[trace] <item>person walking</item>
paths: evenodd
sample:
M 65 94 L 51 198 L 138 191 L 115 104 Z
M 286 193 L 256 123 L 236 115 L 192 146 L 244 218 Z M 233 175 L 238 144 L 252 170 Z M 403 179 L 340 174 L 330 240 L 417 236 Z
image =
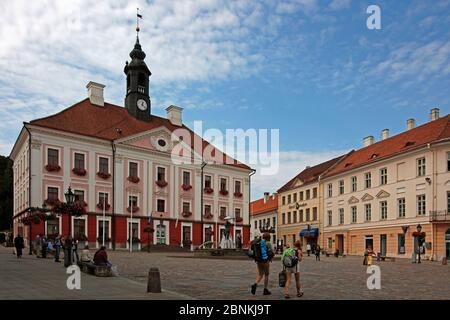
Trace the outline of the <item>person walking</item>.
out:
M 316 261 L 320 261 L 320 257 L 321 249 L 319 245 L 316 246 L 315 255 L 316 257 Z
M 270 242 L 270 238 L 271 238 L 269 233 L 264 233 L 262 239 L 257 239 L 253 241 L 252 248 L 254 248 L 255 254 L 255 261 L 257 264 L 257 272 L 256 279 L 255 283 L 251 287 L 251 293 L 255 296 L 257 286 L 264 277 L 264 286 L 263 295 L 270 295 L 271 293 L 268 289 L 269 273 L 269 269 L 270 263 L 274 255 L 272 247 Z
M 369 245 L 367 249 L 367 266 L 371 266 L 372 264 L 372 258 L 374 254 L 374 252 L 372 248 L 373 247 Z
M 54 258 L 56 259 L 53 261 L 60 263 L 58 262 L 62 262 L 58 259 L 60 258 L 60 254 L 62 245 L 62 241 L 60 236 L 58 235 L 60 234 L 56 234 L 54 244 L 55 254 Z
M 72 240 L 71 236 L 66 237 L 63 244 L 64 252 L 64 265 L 66 268 L 73 264 L 72 255 Z
M 41 254 L 42 258 L 46 258 L 47 250 L 48 245 L 47 240 L 44 236 L 44 235 L 41 234 L 40 239 L 41 237 L 41 249 L 42 253 Z
M 301 287 L 300 276 L 299 262 L 300 262 L 303 256 L 301 249 L 301 244 L 299 240 L 294 243 L 294 248 L 290 248 L 289 244 L 286 245 L 286 249 L 283 252 L 281 261 L 286 272 L 286 281 L 284 289 L 284 293 L 285 299 L 290 299 L 289 290 L 290 284 L 292 276 L 294 273 L 296 283 L 297 297 L 303 297 L 303 291 Z
M 24 240 L 23 238 L 19 233 L 18 236 L 14 238 L 14 244 L 16 252 L 16 255 L 19 260 L 22 256 L 22 250 L 25 246 L 24 245 Z
M 311 245 L 308 243 L 306 247 L 307 255 L 310 256 L 311 249 Z

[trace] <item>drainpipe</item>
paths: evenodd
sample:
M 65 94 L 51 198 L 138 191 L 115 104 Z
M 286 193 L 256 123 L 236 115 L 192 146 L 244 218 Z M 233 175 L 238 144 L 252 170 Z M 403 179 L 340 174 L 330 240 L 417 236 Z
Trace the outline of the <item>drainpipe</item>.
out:
M 116 228 L 115 201 L 115 164 L 116 150 L 116 146 L 114 142 L 114 140 L 111 141 L 112 155 L 112 174 L 113 172 L 112 179 L 112 214 L 111 225 L 112 249 L 115 250 L 116 246 Z
M 29 173 L 28 182 L 28 207 L 31 207 L 31 133 L 29 129 L 26 127 L 27 123 L 23 122 L 24 127 L 28 133 L 29 137 L 28 138 L 28 175 Z M 29 227 L 29 255 L 32 255 L 32 228 L 32 224 L 30 224 Z
M 250 215 L 251 205 L 250 207 L 251 199 L 251 176 L 253 176 L 256 172 L 255 168 L 254 170 L 253 168 L 251 172 L 249 175 L 249 195 L 248 208 L 249 224 L 249 234 L 250 232 L 251 230 L 250 219 Z M 277 217 L 277 225 L 278 223 L 278 215 Z M 249 242 L 250 240 L 250 234 L 249 235 Z

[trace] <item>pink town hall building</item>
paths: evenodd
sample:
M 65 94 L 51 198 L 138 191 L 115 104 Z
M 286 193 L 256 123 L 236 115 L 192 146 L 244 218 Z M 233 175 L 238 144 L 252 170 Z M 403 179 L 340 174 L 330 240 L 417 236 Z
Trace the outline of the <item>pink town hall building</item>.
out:
M 87 85 L 88 97 L 56 114 L 25 123 L 9 157 L 14 161 L 14 234 L 22 233 L 27 242 L 42 233 L 51 238 L 54 234 L 70 235 L 97 248 L 103 241 L 103 233 L 109 248 L 128 248 L 131 242 L 136 250 L 148 243 L 192 248 L 208 241 L 217 243 L 225 230 L 225 223 L 228 218 L 232 223 L 230 235 L 235 240 L 237 235 L 245 245 L 249 240 L 249 192 L 250 176 L 254 170 L 222 153 L 194 133 L 182 123 L 182 107 L 168 106 L 166 119 L 152 114 L 149 92 L 149 78 L 151 73 L 144 61 L 145 57 L 137 37 L 135 45 L 130 54 L 131 60 L 125 65 L 126 83 L 125 108 L 105 102 L 103 98 L 104 85 L 92 82 Z M 87 214 L 76 216 L 60 213 L 49 218 L 26 223 L 24 217 L 30 214 L 30 208 L 51 208 L 58 202 L 65 202 L 65 194 L 70 186 L 75 194 L 75 200 L 84 207 Z M 178 162 L 174 160 L 173 154 L 177 155 Z

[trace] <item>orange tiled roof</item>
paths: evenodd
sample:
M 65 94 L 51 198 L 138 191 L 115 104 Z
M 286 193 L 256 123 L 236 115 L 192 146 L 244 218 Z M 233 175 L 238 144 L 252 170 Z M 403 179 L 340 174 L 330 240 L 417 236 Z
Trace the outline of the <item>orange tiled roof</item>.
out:
M 445 139 L 450 137 L 450 124 L 449 126 L 450 114 L 446 116 L 401 133 L 358 150 L 349 153 L 342 161 L 325 173 L 323 177 L 327 177 L 360 167 L 364 165 L 378 161 L 385 158 L 420 148 L 430 143 Z
M 33 125 L 49 128 L 82 135 L 111 141 L 140 133 L 162 126 L 166 127 L 171 132 L 180 128 L 170 123 L 168 119 L 152 115 L 151 121 L 147 122 L 139 120 L 130 115 L 125 108 L 105 102 L 104 106 L 93 105 L 88 98 L 87 98 L 56 114 L 47 117 L 34 120 L 29 123 Z M 195 146 L 194 141 L 197 141 L 204 149 L 210 144 L 197 135 L 191 130 L 183 125 L 183 127 L 191 132 L 191 146 Z M 249 167 L 223 153 L 224 164 L 229 160 L 230 165 L 245 169 L 252 169 Z M 217 148 L 215 152 L 220 152 Z M 201 139 L 201 142 L 196 139 Z
M 272 196 L 274 195 L 270 195 L 268 200 L 265 204 L 264 202 L 264 198 L 259 199 L 251 202 L 250 205 L 250 214 L 251 216 L 264 213 L 271 211 L 277 210 L 278 206 L 278 195 Z
M 300 180 L 302 181 L 303 185 L 311 183 L 318 181 L 319 176 L 324 172 L 337 163 L 346 156 L 344 155 L 327 161 L 311 167 L 305 169 L 289 181 L 278 190 L 278 193 L 284 192 L 290 190 L 294 188 L 297 181 Z

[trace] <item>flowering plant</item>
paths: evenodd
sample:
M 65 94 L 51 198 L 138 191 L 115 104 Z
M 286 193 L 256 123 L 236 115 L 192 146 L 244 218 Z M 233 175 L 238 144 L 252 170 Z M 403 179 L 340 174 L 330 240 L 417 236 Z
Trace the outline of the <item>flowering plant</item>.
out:
M 206 213 L 205 215 L 204 213 L 204 218 L 209 219 L 211 219 L 213 217 L 212 213 Z
M 60 171 L 61 167 L 59 165 L 55 165 L 47 164 L 45 167 L 46 170 L 50 172 L 55 172 Z
M 111 204 L 105 203 L 105 207 L 103 209 L 103 202 L 99 202 L 96 206 L 98 206 L 96 207 L 102 210 L 105 209 L 106 211 L 110 209 L 111 206 L 109 205 Z
M 72 172 L 75 174 L 79 176 L 85 176 L 87 172 L 86 169 L 82 168 L 74 168 L 73 167 Z
M 138 212 L 140 208 L 137 206 L 129 206 L 127 209 L 128 212 L 134 211 L 132 212 Z
M 135 176 L 130 176 L 126 179 L 129 179 L 127 180 L 133 183 L 139 183 L 140 180 L 139 177 Z
M 243 221 L 243 218 L 239 216 L 238 218 L 237 216 L 235 220 L 237 220 L 235 221 L 239 223 Z
M 192 212 L 182 212 L 182 216 L 186 218 L 191 216 L 192 214 Z
M 52 206 L 56 206 L 60 203 L 59 199 L 48 199 L 44 200 L 44 203 L 47 205 Z
M 75 201 L 74 203 L 70 205 L 66 203 L 60 202 L 56 205 L 54 206 L 53 211 L 56 213 L 64 214 L 68 214 L 72 216 L 78 217 L 82 216 L 86 214 L 86 208 L 84 204 L 84 201 Z
M 106 172 L 98 172 L 97 175 L 98 176 L 103 179 L 107 179 L 112 175 Z
M 209 194 L 213 193 L 214 190 L 210 187 L 205 187 L 204 190 L 205 193 Z
M 189 185 L 184 184 L 181 186 L 184 191 L 188 191 L 188 190 L 192 189 L 192 186 L 188 184 Z
M 156 181 L 156 185 L 157 185 L 161 188 L 163 188 L 167 186 L 167 182 L 163 180 L 158 180 Z
M 227 196 L 229 192 L 226 190 L 220 190 L 219 193 L 224 196 Z
M 236 198 L 241 198 L 242 197 L 242 193 L 240 192 L 235 192 L 234 195 Z

